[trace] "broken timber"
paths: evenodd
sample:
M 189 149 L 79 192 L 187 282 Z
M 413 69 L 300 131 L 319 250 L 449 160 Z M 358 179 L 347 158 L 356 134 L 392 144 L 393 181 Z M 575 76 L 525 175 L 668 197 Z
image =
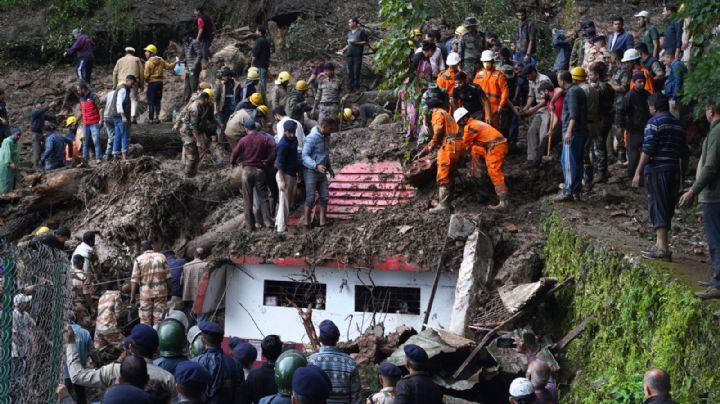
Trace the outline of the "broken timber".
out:
M 530 307 L 525 307 L 487 333 L 463 363 L 453 375 L 454 379 L 458 379 L 462 373 L 480 351 L 484 347 L 494 334 L 508 324 L 510 324 L 524 315 L 529 311 Z M 568 278 L 549 291 L 544 297 L 547 297 L 573 282 L 574 278 Z

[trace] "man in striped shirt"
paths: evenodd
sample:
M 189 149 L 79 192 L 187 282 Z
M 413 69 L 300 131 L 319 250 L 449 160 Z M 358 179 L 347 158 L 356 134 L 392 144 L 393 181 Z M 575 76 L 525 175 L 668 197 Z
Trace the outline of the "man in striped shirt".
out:
M 308 357 L 308 364 L 316 366 L 320 368 L 327 374 L 331 381 L 331 390 L 330 395 L 327 401 L 328 404 L 362 404 L 361 391 L 361 383 L 359 373 L 355 361 L 348 355 L 340 351 L 336 346 L 340 336 L 340 332 L 337 326 L 331 320 L 323 320 L 319 326 L 319 339 L 322 345 L 318 352 L 314 353 Z
M 668 231 L 670 227 L 683 175 L 687 168 L 689 151 L 685 138 L 684 129 L 680 121 L 669 113 L 669 101 L 664 95 L 657 93 L 651 96 L 648 101 L 650 112 L 652 116 L 648 121 L 644 131 L 641 157 L 632 182 L 633 187 L 638 187 L 644 174 L 648 208 L 653 225 L 656 232 L 656 244 L 652 247 L 642 251 L 643 257 L 671 261 L 672 254 L 669 248 Z

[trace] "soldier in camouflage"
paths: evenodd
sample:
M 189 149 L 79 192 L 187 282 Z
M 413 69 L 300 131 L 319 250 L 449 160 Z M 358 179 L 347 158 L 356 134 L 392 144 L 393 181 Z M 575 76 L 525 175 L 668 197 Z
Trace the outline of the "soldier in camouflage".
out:
M 163 318 L 166 310 L 168 292 L 171 287 L 171 273 L 165 256 L 160 253 L 154 252 L 151 241 L 142 241 L 140 247 L 141 254 L 136 258 L 134 264 L 131 277 L 131 305 L 134 300 L 136 288 L 140 286 L 140 302 L 139 313 L 140 323 L 153 326 L 157 326 Z
M 319 111 L 318 121 L 321 121 L 325 118 L 331 118 L 336 120 L 341 109 L 341 104 L 345 98 L 341 95 L 344 90 L 343 82 L 339 77 L 335 76 L 335 65 L 329 62 L 324 64 L 324 77 L 321 78 L 318 84 L 318 92 L 315 101 L 314 109 Z
M 462 61 L 462 69 L 469 73 L 470 77 L 474 77 L 477 70 L 483 66 L 480 60 L 481 52 L 487 48 L 485 41 L 484 33 L 477 30 L 478 21 L 475 17 L 471 16 L 465 19 L 463 25 L 467 30 L 460 40 L 459 51 Z
M 123 341 L 124 337 L 118 326 L 118 319 L 122 313 L 122 301 L 120 291 L 110 288 L 103 293 L 100 298 L 98 304 L 98 315 L 96 320 L 94 344 L 95 349 L 99 351 L 108 349 L 109 346 L 119 351 L 123 351 Z
M 210 95 L 205 91 L 201 93 L 183 109 L 176 123 L 175 129 L 180 133 L 183 144 L 185 159 L 185 174 L 189 177 L 194 176 L 197 172 L 197 167 L 200 157 L 200 152 L 204 153 L 207 148 L 207 132 L 214 133 L 215 124 L 213 106 L 209 103 Z

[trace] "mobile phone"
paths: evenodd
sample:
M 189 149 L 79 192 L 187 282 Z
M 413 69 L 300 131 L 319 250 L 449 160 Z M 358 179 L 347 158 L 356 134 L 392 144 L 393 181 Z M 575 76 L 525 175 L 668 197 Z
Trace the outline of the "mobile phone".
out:
M 497 347 L 500 348 L 515 348 L 516 346 L 515 340 L 511 338 L 498 338 L 497 341 Z

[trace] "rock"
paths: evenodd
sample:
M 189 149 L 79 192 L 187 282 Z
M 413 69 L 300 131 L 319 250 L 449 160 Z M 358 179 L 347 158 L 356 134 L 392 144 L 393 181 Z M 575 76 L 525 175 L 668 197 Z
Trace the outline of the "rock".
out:
M 499 286 L 509 284 L 517 285 L 531 282 L 535 280 L 539 274 L 542 264 L 539 254 L 540 245 L 535 242 L 530 244 L 524 244 L 518 247 L 504 262 L 494 279 L 495 284 Z
M 458 278 L 455 290 L 455 299 L 452 309 L 450 323 L 448 330 L 453 333 L 460 335 L 465 335 L 470 317 L 475 311 L 474 303 L 478 294 L 482 294 L 486 289 L 485 285 L 489 284 L 489 279 L 492 274 L 494 249 L 492 241 L 482 232 L 476 230 L 468 237 L 463 254 L 463 259 L 458 274 Z

